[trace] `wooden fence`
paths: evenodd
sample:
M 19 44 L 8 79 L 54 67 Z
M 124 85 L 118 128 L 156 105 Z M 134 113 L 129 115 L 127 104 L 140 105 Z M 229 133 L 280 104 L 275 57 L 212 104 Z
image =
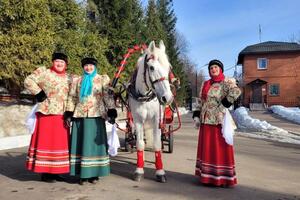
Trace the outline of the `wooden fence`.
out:
M 0 102 L 3 103 L 8 103 L 6 104 L 15 103 L 27 105 L 32 105 L 36 103 L 34 96 L 35 95 L 27 94 L 21 94 L 17 95 L 7 94 L 0 94 Z

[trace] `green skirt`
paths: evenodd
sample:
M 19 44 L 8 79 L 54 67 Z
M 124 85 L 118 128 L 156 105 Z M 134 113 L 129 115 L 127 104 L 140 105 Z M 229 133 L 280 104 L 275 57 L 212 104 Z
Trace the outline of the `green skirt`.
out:
M 71 133 L 71 149 L 70 162 L 71 166 L 70 171 L 70 175 L 78 175 L 82 178 L 100 177 L 109 175 L 110 171 L 109 158 L 108 154 L 107 137 L 105 122 L 101 117 L 97 117 L 95 118 L 76 118 L 73 122 Z

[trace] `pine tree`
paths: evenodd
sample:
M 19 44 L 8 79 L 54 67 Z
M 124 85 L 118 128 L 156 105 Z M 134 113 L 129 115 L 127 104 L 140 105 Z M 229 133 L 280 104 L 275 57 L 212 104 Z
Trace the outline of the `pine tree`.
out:
M 145 37 L 146 37 L 148 42 L 152 41 L 153 40 L 158 43 L 161 40 L 166 41 L 166 36 L 167 38 L 166 32 L 164 29 L 163 24 L 162 24 L 160 19 L 158 10 L 156 5 L 155 0 L 149 0 L 146 12 L 145 20 L 147 29 L 146 28 L 145 34 L 146 32 Z
M 26 76 L 36 68 L 36 65 L 43 65 L 47 63 L 51 55 L 54 43 L 53 34 L 54 34 L 53 21 L 47 4 L 47 0 L 32 1 L 26 0 L 22 1 L 16 0 L 2 0 L 0 3 L 0 66 L 1 70 L 0 73 L 0 78 L 5 84 L 11 93 L 19 93 L 23 86 L 23 81 Z
M 174 57 L 177 58 L 179 53 L 179 52 L 176 45 L 176 40 L 175 36 L 176 30 L 176 25 L 177 19 L 175 15 L 175 13 L 172 7 L 173 5 L 172 0 L 157 0 L 157 8 L 159 15 L 159 17 L 167 36 L 165 42 L 168 49 L 168 54 L 170 57 L 170 58 Z
M 181 84 L 181 88 L 177 93 L 177 101 L 182 104 L 184 103 L 184 99 L 186 99 L 188 87 L 188 78 L 186 72 L 184 68 L 184 64 L 183 60 L 180 59 L 180 52 L 178 48 L 176 34 L 176 23 L 177 19 L 173 7 L 173 1 L 171 0 L 157 0 L 157 7 L 159 18 L 162 24 L 164 31 L 166 35 L 166 39 L 165 41 L 167 48 L 166 48 L 170 61 L 172 65 L 172 70 L 175 74 L 180 80 Z
M 82 70 L 80 62 L 83 57 L 93 57 L 98 59 L 99 64 L 98 69 L 102 73 L 108 73 L 110 66 L 104 54 L 104 53 L 107 48 L 106 40 L 100 37 L 96 31 L 91 27 L 91 23 L 87 19 L 87 13 L 85 8 L 78 5 L 78 3 L 74 0 L 50 0 L 49 3 L 50 10 L 54 19 L 55 29 L 55 51 L 59 51 L 68 54 L 69 60 L 68 71 L 74 73 L 81 74 Z
M 107 38 L 109 47 L 106 52 L 106 56 L 110 64 L 114 66 L 118 66 L 128 48 L 140 43 L 143 42 L 143 11 L 140 2 L 137 0 L 94 0 L 94 2 L 98 8 L 98 14 L 96 22 L 99 32 L 100 36 Z M 129 61 L 121 78 L 128 80 L 130 75 L 134 69 L 136 60 L 136 56 L 133 56 Z

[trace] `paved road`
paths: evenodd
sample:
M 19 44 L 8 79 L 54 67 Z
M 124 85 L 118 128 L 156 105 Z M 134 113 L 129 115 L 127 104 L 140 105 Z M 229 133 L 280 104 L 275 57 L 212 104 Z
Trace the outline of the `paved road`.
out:
M 69 179 L 68 183 L 65 182 L 49 183 L 40 182 L 38 175 L 29 172 L 24 169 L 24 164 L 26 152 L 26 148 L 15 149 L 3 151 L 0 151 L 0 200 L 7 200 L 16 199 L 41 200 L 55 199 L 68 200 L 108 199 L 113 200 L 151 200 L 170 199 L 174 200 L 191 199 L 204 200 L 209 199 L 222 200 L 220 199 L 241 200 L 300 200 L 300 146 L 252 139 L 241 136 L 235 137 L 235 147 L 238 184 L 235 188 L 217 188 L 202 186 L 194 176 L 195 157 L 197 141 L 197 131 L 192 128 L 192 124 L 189 115 L 184 117 L 182 130 L 176 134 L 175 139 L 174 154 L 163 154 L 165 168 L 168 176 L 168 183 L 164 184 L 158 183 L 154 181 L 154 156 L 152 152 L 147 152 L 145 169 L 146 175 L 145 179 L 141 182 L 135 182 L 130 179 L 131 175 L 135 168 L 135 154 L 125 152 L 121 152 L 117 157 L 113 158 L 111 166 L 113 172 L 109 177 L 103 178 L 99 184 L 93 185 L 81 186 L 77 184 L 75 179 Z

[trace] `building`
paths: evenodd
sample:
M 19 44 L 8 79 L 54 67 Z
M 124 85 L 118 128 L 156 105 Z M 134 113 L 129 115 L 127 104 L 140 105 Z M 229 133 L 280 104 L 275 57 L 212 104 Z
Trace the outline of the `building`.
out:
M 237 65 L 238 64 L 242 65 L 242 81 L 241 85 L 243 90 L 242 103 L 243 105 L 254 109 L 257 108 L 264 108 L 272 105 L 295 106 L 299 106 L 300 102 L 300 44 L 287 42 L 279 42 L 270 41 L 248 46 L 239 53 Z

